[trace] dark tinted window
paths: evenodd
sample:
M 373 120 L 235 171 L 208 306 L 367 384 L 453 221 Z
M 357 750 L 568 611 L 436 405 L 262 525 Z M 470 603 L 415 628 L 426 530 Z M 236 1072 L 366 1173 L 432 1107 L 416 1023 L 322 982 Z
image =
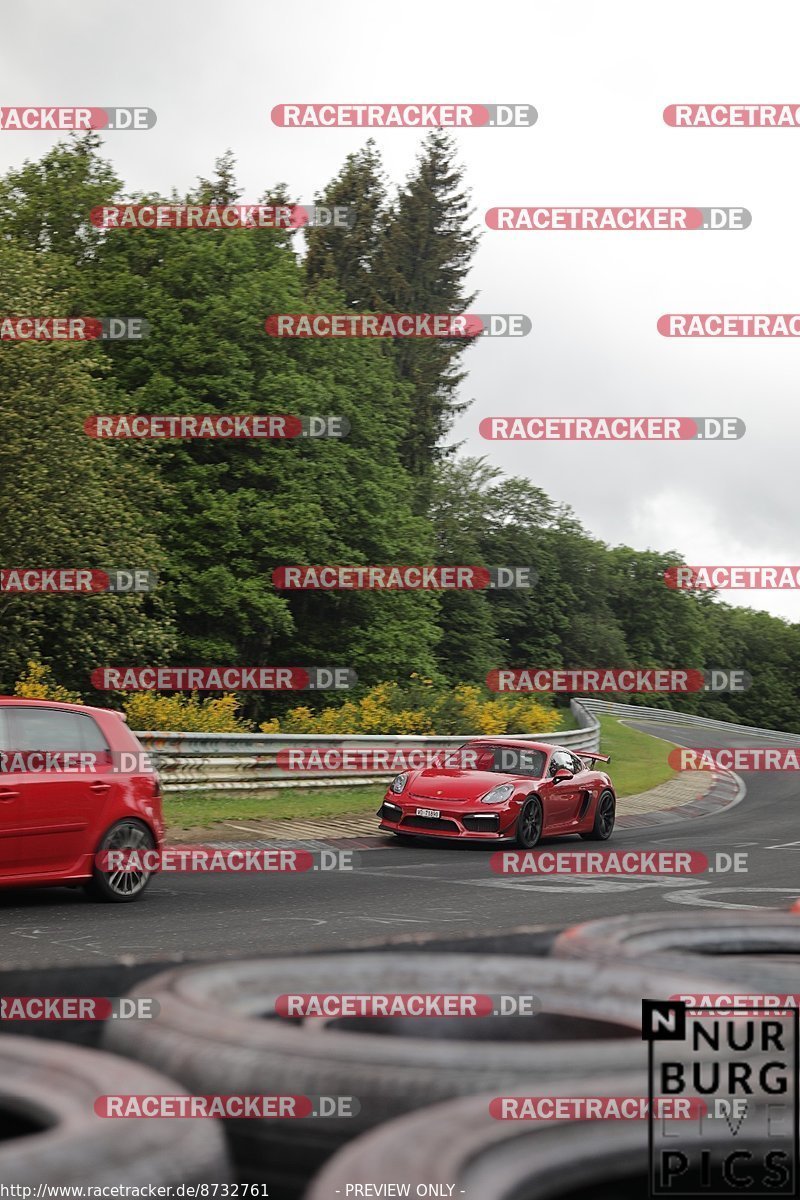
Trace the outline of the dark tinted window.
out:
M 533 778 L 542 778 L 546 756 L 541 750 L 517 747 L 495 746 L 480 747 L 477 765 L 480 769 L 502 774 L 513 774 Z
M 105 751 L 109 748 L 96 722 L 89 715 L 53 709 L 17 706 L 7 712 L 10 726 L 8 732 L 9 748 L 18 751 Z

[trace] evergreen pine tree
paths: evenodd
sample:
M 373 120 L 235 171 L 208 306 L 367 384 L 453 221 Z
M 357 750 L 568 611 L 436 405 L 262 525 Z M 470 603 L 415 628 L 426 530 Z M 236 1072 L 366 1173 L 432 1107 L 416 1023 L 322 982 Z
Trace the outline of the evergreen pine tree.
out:
M 463 186 L 463 169 L 454 161 L 455 147 L 452 138 L 439 130 L 427 136 L 415 170 L 401 191 L 385 225 L 375 270 L 376 289 L 381 307 L 393 312 L 457 313 L 467 309 L 476 296 L 465 291 L 465 282 L 477 243 L 468 193 Z M 402 461 L 418 484 L 417 506 L 423 510 L 427 503 L 432 465 L 443 456 L 442 443 L 456 415 L 466 406 L 456 401 L 457 390 L 465 375 L 458 365 L 468 340 L 398 339 L 395 344 L 396 367 L 400 378 L 412 387 L 411 419 L 402 448 Z

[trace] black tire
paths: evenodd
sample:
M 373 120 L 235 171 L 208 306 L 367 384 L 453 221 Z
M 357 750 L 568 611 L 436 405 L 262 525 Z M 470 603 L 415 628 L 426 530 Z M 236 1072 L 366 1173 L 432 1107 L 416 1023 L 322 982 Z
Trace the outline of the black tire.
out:
M 543 825 L 543 812 L 542 803 L 538 795 L 529 798 L 523 807 L 519 815 L 515 836 L 516 845 L 524 849 L 532 849 L 538 844 L 541 838 Z
M 596 841 L 607 841 L 613 832 L 615 822 L 616 802 L 612 791 L 605 789 L 598 798 L 593 827 L 590 832 L 581 833 L 580 837 L 585 840 Z
M 795 991 L 800 970 L 800 919 L 793 913 L 765 910 L 748 912 L 703 909 L 701 921 L 695 909 L 676 907 L 676 911 L 609 918 L 573 926 L 557 936 L 551 954 L 561 958 L 605 961 L 613 959 L 652 965 L 664 970 L 715 975 L 727 983 L 752 986 L 759 995 L 771 989 Z
M 61 1043 L 0 1035 L 0 1180 L 33 1186 L 44 1184 L 102 1185 L 122 1183 L 135 1186 L 228 1182 L 234 1178 L 227 1157 L 221 1121 L 161 1118 L 133 1120 L 99 1119 L 93 1107 L 97 1098 L 107 1095 L 173 1095 L 185 1093 L 178 1084 L 151 1069 L 106 1053 Z
M 636 1119 L 584 1120 L 504 1120 L 491 1117 L 488 1104 L 499 1094 L 495 1092 L 430 1107 L 391 1122 L 355 1141 L 335 1156 L 312 1182 L 304 1200 L 323 1200 L 346 1195 L 346 1186 L 386 1180 L 409 1187 L 408 1195 L 426 1194 L 431 1180 L 446 1180 L 455 1194 L 487 1200 L 517 1200 L 521 1197 L 554 1200 L 641 1200 L 650 1193 L 648 1121 Z M 702 1134 L 694 1120 L 681 1121 L 679 1146 L 694 1163 L 706 1147 L 718 1175 L 722 1158 L 731 1152 L 731 1136 L 723 1121 L 703 1122 Z M 619 1087 L 620 1080 L 601 1080 L 596 1088 L 586 1083 L 557 1084 L 548 1088 L 547 1096 L 646 1096 L 646 1078 L 638 1077 L 632 1086 Z M 758 1162 L 777 1144 L 768 1131 L 768 1109 L 762 1108 L 747 1116 L 759 1125 L 743 1146 Z M 541 1089 L 532 1088 L 515 1094 L 536 1095 Z
M 111 903 L 129 903 L 140 899 L 152 879 L 152 872 L 138 871 L 102 871 L 95 860 L 92 880 L 83 886 L 87 896 L 92 900 Z M 156 843 L 152 832 L 145 823 L 135 818 L 126 818 L 112 825 L 101 840 L 97 853 L 113 849 L 126 849 L 146 851 L 155 849 Z
M 240 1180 L 270 1183 L 280 1195 L 298 1195 L 311 1173 L 346 1141 L 382 1121 L 440 1099 L 520 1084 L 521 1080 L 589 1079 L 606 1074 L 637 1070 L 646 1081 L 646 1043 L 641 1040 L 641 998 L 699 991 L 706 983 L 632 968 L 499 955 L 350 953 L 211 964 L 174 969 L 144 982 L 134 991 L 155 998 L 161 1008 L 154 1020 L 110 1022 L 105 1029 L 105 1043 L 114 1050 L 163 1067 L 193 1092 L 353 1095 L 361 1106 L 356 1118 L 228 1122 L 231 1146 Z M 534 994 L 542 1007 L 537 1016 L 479 1018 L 288 1022 L 275 1017 L 275 999 L 284 993 L 361 993 Z

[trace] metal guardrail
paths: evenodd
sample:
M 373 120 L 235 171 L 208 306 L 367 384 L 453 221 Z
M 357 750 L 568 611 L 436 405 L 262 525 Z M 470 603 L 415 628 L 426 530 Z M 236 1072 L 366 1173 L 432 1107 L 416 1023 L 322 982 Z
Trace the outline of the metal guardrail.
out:
M 380 735 L 227 734 L 148 731 L 136 735 L 153 757 L 167 792 L 265 790 L 297 786 L 345 786 L 383 782 L 391 778 L 396 771 L 344 771 L 340 769 L 290 770 L 278 764 L 278 752 L 291 749 L 342 750 L 373 749 L 447 749 L 461 745 L 473 735 L 448 736 Z M 689 727 L 733 731 L 749 737 L 768 738 L 788 744 L 800 744 L 800 735 L 725 722 L 675 710 L 611 702 L 589 697 L 572 700 L 570 707 L 578 728 L 566 731 L 515 735 L 521 738 L 564 746 L 579 752 L 600 750 L 600 728 L 598 716 L 607 714 L 639 721 L 665 722 Z
M 302 747 L 323 751 L 327 749 L 446 749 L 460 746 L 473 735 L 448 736 L 380 735 L 226 734 L 146 731 L 135 734 L 153 759 L 162 778 L 165 791 L 175 792 L 202 791 L 237 791 L 296 786 L 348 786 L 387 781 L 396 771 L 376 772 L 329 770 L 289 770 L 277 764 L 278 751 Z M 573 700 L 570 706 L 578 728 L 569 731 L 513 735 L 524 739 L 561 745 L 577 751 L 599 751 L 599 723 L 581 701 Z
M 733 731 L 744 736 L 774 739 L 782 743 L 800 744 L 800 735 L 774 730 L 742 725 L 686 713 L 676 710 L 638 705 L 610 702 L 592 698 L 581 698 L 580 704 L 589 714 L 622 716 L 637 721 L 654 721 L 690 727 Z

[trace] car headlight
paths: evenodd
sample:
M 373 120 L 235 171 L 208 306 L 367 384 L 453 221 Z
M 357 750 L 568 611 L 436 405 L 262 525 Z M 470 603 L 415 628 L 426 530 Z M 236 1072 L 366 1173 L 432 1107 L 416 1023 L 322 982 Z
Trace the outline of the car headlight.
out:
M 408 772 L 404 772 L 397 775 L 393 780 L 390 786 L 390 791 L 395 794 L 401 793 L 405 788 L 408 778 Z
M 508 799 L 513 795 L 514 789 L 514 785 L 510 784 L 502 784 L 494 787 L 488 792 L 480 798 L 480 802 L 486 804 L 494 804 L 501 803 Z

